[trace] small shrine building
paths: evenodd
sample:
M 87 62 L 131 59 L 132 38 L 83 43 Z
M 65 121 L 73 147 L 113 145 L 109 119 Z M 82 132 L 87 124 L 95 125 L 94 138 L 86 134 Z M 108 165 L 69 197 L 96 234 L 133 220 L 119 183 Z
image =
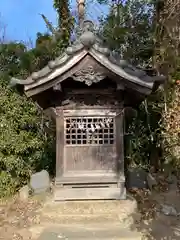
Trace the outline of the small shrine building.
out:
M 126 199 L 126 194 L 124 168 L 124 146 L 123 142 L 124 136 L 123 126 L 124 118 L 124 110 L 126 106 L 135 107 L 165 81 L 165 76 L 150 76 L 144 71 L 135 67 L 123 60 L 119 58 L 104 45 L 100 38 L 96 36 L 93 23 L 85 20 L 81 26 L 81 32 L 76 41 L 65 50 L 63 54 L 54 60 L 49 62 L 47 66 L 37 72 L 32 73 L 26 80 L 12 79 L 10 84 L 23 85 L 26 96 L 31 98 L 44 110 L 49 109 L 56 122 L 56 168 L 55 189 L 54 196 L 55 200 L 90 199 Z

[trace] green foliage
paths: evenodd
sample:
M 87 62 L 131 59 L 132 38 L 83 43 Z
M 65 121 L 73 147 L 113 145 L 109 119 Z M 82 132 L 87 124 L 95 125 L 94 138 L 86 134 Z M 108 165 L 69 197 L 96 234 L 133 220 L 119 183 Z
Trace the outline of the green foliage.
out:
M 13 193 L 28 181 L 30 174 L 43 168 L 48 170 L 50 174 L 53 174 L 55 169 L 55 163 L 54 159 L 55 155 L 54 142 L 54 135 L 48 136 L 44 129 L 44 124 L 41 111 L 39 112 L 36 105 L 29 99 L 13 90 L 8 88 L 7 86 L 11 77 L 18 77 L 23 79 L 29 76 L 32 72 L 40 69 L 46 65 L 48 61 L 55 58 L 62 50 L 61 42 L 56 43 L 52 41 L 52 37 L 47 34 L 38 34 L 35 49 L 27 50 L 26 46 L 20 43 L 1 44 L 0 47 L 0 98 L 0 176 L 0 197 L 3 197 Z
M 153 5 L 150 1 L 144 0 L 128 0 L 124 1 L 118 1 L 118 3 L 114 3 L 111 8 L 110 14 L 104 19 L 102 21 L 103 28 L 102 29 L 102 33 L 105 39 L 112 50 L 116 50 L 123 58 L 130 60 L 134 63 L 143 65 L 151 62 L 153 51 L 153 26 L 152 22 L 153 18 Z
M 61 39 L 66 42 L 69 42 L 72 30 L 74 26 L 74 20 L 73 16 L 72 16 L 70 11 L 69 0 L 54 0 L 54 8 L 56 9 L 58 17 L 58 31 L 61 32 Z
M 157 165 L 160 157 L 161 147 L 161 129 L 160 122 L 162 118 L 162 110 L 164 106 L 163 95 L 163 90 L 159 90 L 151 95 L 141 104 L 137 110 L 137 116 L 133 119 L 126 119 L 126 127 L 125 142 L 126 160 L 128 165 L 140 165 L 146 168 L 153 164 Z M 158 153 L 158 159 L 153 159 Z
M 23 44 L 19 43 L 15 43 L 11 42 L 12 43 L 4 44 L 0 44 L 0 73 L 6 73 L 11 76 L 15 75 L 19 72 L 20 64 L 19 60 L 26 50 L 26 48 Z
M 168 96 L 169 100 L 168 98 L 167 110 L 163 112 L 162 131 L 162 140 L 163 144 L 164 156 L 165 163 L 170 164 L 176 169 L 180 169 L 180 82 L 178 79 L 177 82 L 171 86 L 171 90 Z
M 19 94 L 8 89 L 6 85 L 0 84 L 0 166 L 1 170 L 0 179 L 0 197 L 4 196 L 7 194 L 14 193 L 14 191 L 25 183 L 26 183 L 31 173 L 36 170 L 41 161 L 45 145 L 47 145 L 47 139 L 43 133 L 38 129 L 42 129 L 40 118 L 41 120 L 41 115 L 37 111 L 37 109 L 34 104 L 23 96 L 19 96 Z M 1 84 L 4 79 L 1 76 Z
M 154 64 L 158 72 L 161 72 L 168 76 L 168 80 L 165 85 L 163 91 L 157 91 L 161 94 L 155 94 L 153 99 L 149 98 L 146 102 L 146 108 L 144 112 L 147 117 L 147 124 L 145 125 L 145 119 L 141 114 L 143 110 L 140 110 L 138 118 L 135 119 L 131 125 L 133 136 L 136 135 L 132 140 L 134 144 L 132 149 L 128 152 L 127 157 L 131 158 L 137 163 L 151 163 L 152 156 L 156 156 L 152 152 L 156 151 L 158 155 L 155 161 L 160 162 L 171 167 L 170 171 L 180 169 L 180 113 L 180 96 L 179 79 L 180 75 L 179 66 L 179 32 L 173 30 L 177 28 L 177 22 L 174 16 L 178 13 L 178 9 L 173 1 L 158 1 L 153 3 L 155 8 L 154 11 L 155 15 L 153 18 L 157 21 L 152 21 L 151 25 L 154 32 L 151 38 L 154 37 L 154 44 L 153 48 L 154 52 Z M 139 55 L 140 57 L 144 60 L 143 56 Z M 153 164 L 157 164 L 154 161 Z
M 54 142 L 55 138 L 53 132 L 50 137 L 45 130 L 48 127 L 44 123 L 50 123 L 48 118 L 47 120 L 42 117 L 42 112 L 38 111 L 37 106 L 31 100 L 11 89 L 7 88 L 11 76 L 12 77 L 17 77 L 21 79 L 27 78 L 32 72 L 37 71 L 46 66 L 49 61 L 54 59 L 61 54 L 62 50 L 68 44 L 72 25 L 70 14 L 69 5 L 67 1 L 55 1 L 54 6 L 57 11 L 59 19 L 59 26 L 55 29 L 42 13 L 42 16 L 50 33 L 37 33 L 36 45 L 35 48 L 28 50 L 24 44 L 12 42 L 7 44 L 3 43 L 0 44 L 0 170 L 0 197 L 6 196 L 15 193 L 16 190 L 28 181 L 30 174 L 43 168 L 48 170 L 50 174 L 54 174 L 55 167 L 55 163 L 54 159 L 55 155 Z M 68 18 L 68 23 L 65 30 L 64 29 L 66 22 Z
M 44 130 L 44 125 L 42 122 L 42 114 L 31 100 L 26 98 L 25 96 L 21 96 L 15 91 L 7 87 L 11 76 L 27 77 L 31 71 L 34 71 L 44 66 L 48 60 L 52 58 L 53 52 L 47 58 L 45 50 L 42 46 L 36 48 L 29 51 L 26 48 L 23 44 L 9 43 L 11 44 L 2 44 L 0 53 L 2 57 L 1 60 L 0 83 L 0 170 L 1 168 L 0 177 L 0 197 L 6 196 L 15 192 L 20 187 L 28 181 L 30 174 L 43 168 L 48 170 L 52 174 L 54 170 L 54 154 L 55 152 L 53 148 L 54 140 L 53 136 L 49 137 Z
M 157 68 L 162 72 L 168 76 L 168 80 L 165 85 L 165 89 L 164 93 L 165 99 L 165 105 L 163 111 L 161 124 L 162 130 L 161 134 L 162 142 L 162 148 L 164 156 L 165 163 L 172 166 L 175 169 L 180 169 L 180 104 L 180 90 L 179 86 L 180 72 L 179 66 L 180 62 L 179 53 L 179 36 L 180 32 L 179 27 L 179 22 L 176 17 L 180 12 L 180 5 L 173 1 L 161 1 L 163 0 L 157 2 L 156 7 L 156 17 L 159 21 L 156 25 L 157 38 L 156 45 L 156 56 Z
M 179 131 L 179 87 L 173 83 L 179 78 L 179 60 L 177 57 L 177 45 L 173 26 L 176 26 L 176 22 L 172 22 L 174 19 L 167 18 L 169 9 L 164 12 L 165 6 L 162 1 L 134 0 L 128 0 L 110 3 L 107 1 L 99 1 L 104 4 L 111 4 L 111 12 L 102 22 L 102 33 L 105 39 L 112 49 L 118 52 L 122 57 L 142 67 L 149 66 L 155 66 L 159 71 L 169 75 L 169 81 L 165 89 L 157 91 L 142 103 L 138 110 L 138 115 L 128 124 L 126 121 L 126 129 L 125 144 L 126 156 L 127 162 L 131 165 L 143 165 L 147 167 L 151 164 L 157 164 L 153 161 L 169 162 L 175 166 L 180 166 L 179 151 L 180 136 Z M 166 22 L 169 30 L 161 23 Z M 172 16 L 172 8 L 169 16 Z M 167 6 L 171 6 L 170 1 Z M 157 159 L 155 159 L 154 155 L 157 155 Z M 166 19 L 162 20 L 165 15 Z M 172 40 L 171 36 L 175 37 Z
M 120 54 L 122 58 L 126 59 L 131 62 L 144 68 L 145 66 L 151 67 L 152 63 L 154 47 L 154 24 L 153 20 L 154 14 L 154 5 L 153 1 L 143 0 L 127 0 L 125 1 L 119 1 L 111 3 L 111 9 L 110 13 L 106 18 L 102 20 L 102 33 L 106 42 L 110 45 L 111 49 L 114 50 Z M 159 135 L 161 128 L 159 123 L 163 114 L 161 114 L 164 104 L 163 93 L 162 91 L 158 91 L 145 100 L 137 110 L 137 117 L 131 120 L 126 119 L 125 149 L 126 161 L 130 165 L 143 165 L 147 167 L 151 164 L 151 160 L 153 152 L 159 152 L 159 148 L 161 148 L 161 141 Z
M 69 5 L 68 1 L 54 1 L 54 6 L 58 14 L 59 24 L 57 28 L 54 28 L 47 18 L 42 13 L 41 15 L 45 22 L 49 33 L 37 33 L 36 45 L 35 48 L 28 50 L 24 44 L 12 42 L 7 44 L 3 43 L 0 44 L 0 170 L 0 197 L 12 194 L 20 187 L 27 182 L 31 173 L 42 169 L 47 169 L 51 175 L 53 174 L 55 169 L 55 163 L 54 159 L 55 155 L 54 142 L 55 139 L 53 133 L 49 136 L 45 130 L 47 127 L 44 123 L 49 123 L 49 119 L 45 121 L 41 112 L 39 112 L 36 105 L 29 99 L 24 96 L 20 96 L 17 92 L 7 87 L 9 82 L 10 77 L 17 77 L 21 79 L 27 78 L 32 72 L 37 71 L 46 66 L 49 61 L 54 59 L 61 54 L 64 47 L 66 47 L 69 41 L 71 30 L 73 26 L 73 20 L 70 14 Z

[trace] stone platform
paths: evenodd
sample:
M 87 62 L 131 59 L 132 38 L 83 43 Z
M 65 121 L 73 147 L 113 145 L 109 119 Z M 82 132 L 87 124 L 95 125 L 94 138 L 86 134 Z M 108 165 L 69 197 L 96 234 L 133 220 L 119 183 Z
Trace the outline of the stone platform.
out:
M 47 229 L 44 230 L 38 239 L 39 240 L 60 240 L 58 239 L 67 240 L 102 240 L 100 239 L 109 240 L 141 240 L 142 236 L 138 233 L 133 231 L 128 230 L 127 228 L 123 228 L 122 226 L 118 225 L 101 225 L 99 224 L 95 225 L 92 224 L 88 225 L 81 225 L 83 226 L 76 225 L 72 225 L 66 226 L 68 225 L 63 225 L 56 227 L 51 227 Z
M 35 234 L 33 238 L 35 240 L 55 240 L 59 239 L 74 240 L 81 240 L 85 239 L 89 240 L 104 239 L 110 240 L 114 239 L 123 240 L 129 239 L 134 240 L 140 240 L 141 236 L 135 229 L 134 220 L 137 213 L 137 204 L 134 198 L 129 196 L 126 200 L 109 200 L 87 201 L 74 201 L 54 202 L 52 198 L 48 198 L 45 202 L 40 212 L 40 225 L 31 230 Z M 134 230 L 131 228 L 134 227 Z
M 127 200 L 109 200 L 87 201 L 74 201 L 54 202 L 52 198 L 48 200 L 41 211 L 44 218 L 47 218 L 54 222 L 63 223 L 80 223 L 92 221 L 109 222 L 116 221 L 120 222 L 129 221 L 133 214 L 135 214 L 137 209 L 137 204 L 133 197 L 128 196 Z

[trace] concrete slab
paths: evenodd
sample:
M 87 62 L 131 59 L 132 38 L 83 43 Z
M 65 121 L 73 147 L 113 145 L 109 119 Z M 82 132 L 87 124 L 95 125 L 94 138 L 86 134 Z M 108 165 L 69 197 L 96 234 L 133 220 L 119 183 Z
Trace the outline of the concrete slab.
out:
M 38 239 L 39 240 L 60 240 L 58 239 L 67 240 L 101 240 L 99 239 L 114 240 L 141 240 L 141 235 L 138 233 L 125 228 L 117 227 L 118 226 L 108 228 L 108 227 L 104 228 L 92 227 L 94 228 L 86 227 L 87 226 L 81 227 L 75 226 L 71 225 L 73 226 L 62 226 L 45 229 Z
M 93 222 L 108 222 L 110 223 L 115 221 L 119 221 L 124 222 L 130 216 L 134 216 L 137 211 L 137 203 L 135 199 L 128 197 L 127 200 L 122 200 L 118 201 L 114 200 L 110 200 L 88 201 L 73 201 L 55 202 L 51 199 L 47 200 L 44 206 L 41 211 L 43 217 L 47 220 L 62 224 L 69 223 L 73 224 L 78 223 Z

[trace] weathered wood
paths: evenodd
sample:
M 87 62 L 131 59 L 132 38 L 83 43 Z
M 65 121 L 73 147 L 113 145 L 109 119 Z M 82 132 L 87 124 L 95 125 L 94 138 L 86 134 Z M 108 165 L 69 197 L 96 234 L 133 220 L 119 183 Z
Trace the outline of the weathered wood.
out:
M 78 146 L 76 144 L 75 148 L 74 146 L 70 146 L 70 147 L 66 146 L 64 151 L 65 151 L 66 162 L 65 171 L 67 172 L 84 171 L 92 171 L 92 173 L 98 170 L 103 170 L 105 176 L 108 171 L 116 171 L 116 162 L 115 154 L 116 148 L 112 145 L 113 146 L 105 145 L 100 146 L 96 145 L 92 146 L 90 145 Z
M 86 89 L 88 88 L 82 89 L 74 89 L 68 88 L 70 89 L 66 89 L 66 90 L 69 96 L 70 95 L 74 95 L 79 94 L 77 95 L 81 94 L 80 95 L 84 94 L 82 95 L 87 94 L 91 94 L 100 95 L 98 94 L 107 95 L 111 95 L 115 94 L 115 90 L 113 88 L 105 89 Z
M 72 113 L 74 111 L 78 112 L 80 110 L 84 110 L 88 112 L 87 110 L 98 110 L 100 112 L 103 110 L 107 111 L 111 111 L 111 109 L 113 113 L 116 109 L 118 111 L 119 109 L 122 105 L 120 102 L 119 105 L 115 106 L 115 105 L 108 104 L 110 105 L 88 105 L 81 103 L 83 104 L 78 104 L 75 102 L 70 102 L 69 100 L 69 104 L 63 106 L 63 109 L 66 110 L 70 111 L 71 109 Z M 58 109 L 57 107 L 57 111 L 58 113 Z
M 56 177 L 59 177 L 63 175 L 64 167 L 64 122 L 63 113 L 62 109 L 61 112 L 59 109 L 59 114 L 60 115 L 56 116 Z
M 117 83 L 117 90 L 124 90 L 125 88 L 123 84 L 121 83 Z
M 114 91 L 110 96 L 106 90 L 101 92 L 102 99 L 107 99 L 108 105 L 103 104 L 87 105 L 83 103 L 77 103 L 75 98 L 73 101 L 66 96 L 59 107 L 51 108 L 52 115 L 56 116 L 56 128 L 57 136 L 56 149 L 57 153 L 56 158 L 56 179 L 55 183 L 57 196 L 55 200 L 72 199 L 102 199 L 122 199 L 120 192 L 123 192 L 123 198 L 125 198 L 124 175 L 123 160 L 124 162 L 123 149 L 123 93 Z M 82 98 L 87 97 L 96 97 L 99 93 L 99 89 L 95 89 L 91 92 L 88 88 L 86 96 L 83 89 L 76 89 L 74 96 L 71 92 L 72 97 L 81 95 Z M 93 134 L 89 134 L 87 131 L 89 127 L 101 125 L 101 129 L 97 128 Z M 83 130 L 79 128 L 79 123 L 83 123 L 85 129 Z M 117 100 L 118 105 L 113 104 Z M 83 193 L 81 193 L 82 189 L 85 189 Z
M 63 110 L 64 124 L 64 161 L 61 167 L 62 169 L 63 175 L 56 177 L 56 186 L 58 194 L 57 200 L 68 199 L 99 199 L 103 198 L 108 199 L 116 199 L 115 195 L 111 197 L 112 189 L 118 189 L 118 198 L 120 198 L 120 191 L 125 192 L 124 183 L 125 182 L 123 169 L 121 169 L 123 161 L 123 146 L 122 141 L 123 137 L 122 122 L 123 118 L 122 115 L 123 109 L 115 108 L 104 109 L 104 108 L 96 109 L 98 108 L 84 109 L 64 109 L 64 105 L 63 107 L 56 108 L 56 114 L 62 116 L 62 112 Z M 108 118 L 111 123 L 108 127 L 104 125 L 102 133 L 99 133 L 92 142 L 87 142 L 86 133 L 77 129 L 76 120 L 81 122 L 82 118 L 86 127 L 88 126 L 89 122 L 98 123 L 98 118 L 102 121 Z M 74 132 L 68 130 L 71 122 L 73 120 Z M 81 192 L 81 188 L 85 189 L 83 195 Z M 96 189 L 100 189 L 99 195 Z M 66 197 L 62 195 L 66 193 Z M 104 124 L 106 124 L 105 120 Z
M 117 164 L 116 168 L 117 172 L 117 176 L 118 175 L 122 176 L 120 175 L 124 174 L 124 137 L 123 133 L 124 133 L 123 125 L 124 115 L 124 111 L 123 111 L 117 115 L 116 118 L 116 150 Z
M 59 83 L 55 85 L 54 84 L 53 89 L 54 91 L 58 91 L 61 92 L 62 90 L 61 84 Z
M 85 67 L 90 65 L 95 67 L 95 71 L 100 71 L 104 73 L 106 77 L 107 75 L 108 77 L 108 70 L 99 64 L 90 56 L 82 52 L 79 58 L 81 58 L 81 61 L 76 65 L 73 64 L 73 60 L 72 58 L 71 68 L 67 68 L 66 64 L 65 66 L 63 67 L 68 69 L 67 70 L 61 74 L 62 70 L 63 69 L 61 69 L 53 74 L 55 75 L 53 76 L 46 77 L 48 78 L 48 82 L 46 78 L 41 80 L 38 82 L 33 83 L 31 87 L 30 87 L 27 85 L 25 90 L 28 97 L 35 95 L 48 89 L 51 88 L 57 84 L 61 83 L 65 80 L 72 77 L 76 72 L 80 71 L 85 68 Z M 84 58 L 81 57 L 83 56 Z
M 125 181 L 124 174 L 123 174 L 117 178 L 117 177 L 116 173 L 112 172 L 111 174 L 107 173 L 92 172 L 85 174 L 86 173 L 85 171 L 82 173 L 75 173 L 73 172 L 65 173 L 64 176 L 60 177 L 61 178 L 56 178 L 56 185 L 61 184 L 75 184 L 73 185 L 80 184 L 92 184 L 97 183 L 95 184 L 102 183 L 112 183 L 110 184 L 117 183 L 118 179 L 119 180 L 122 182 L 124 182 Z M 98 175 L 95 175 L 96 174 Z
M 104 108 L 99 109 L 95 108 L 97 109 L 83 109 L 69 110 L 71 109 L 64 110 L 64 116 L 90 116 L 88 115 L 93 116 L 116 116 L 117 109 L 110 109 L 112 108 L 106 109 L 102 109 Z M 57 109 L 57 113 L 59 110 L 60 109 Z
M 78 172 L 79 174 L 88 171 L 92 171 L 92 175 L 98 170 L 104 171 L 104 175 L 109 171 L 115 171 L 116 163 L 115 151 L 116 151 L 114 143 L 115 142 L 114 135 L 114 125 L 113 120 L 116 113 L 108 115 L 106 110 L 102 111 L 92 110 L 85 111 L 87 110 L 72 111 L 74 110 L 64 110 L 65 122 L 65 140 L 64 157 L 65 161 L 64 166 L 64 173 L 72 172 L 72 174 Z M 98 126 L 98 127 L 93 134 L 86 131 L 90 128 Z M 78 126 L 81 122 L 83 129 L 79 130 Z M 107 123 L 103 121 L 109 116 Z M 102 124 L 103 129 L 99 126 Z M 66 115 L 70 113 L 69 117 Z M 109 127 L 105 126 L 108 124 Z

